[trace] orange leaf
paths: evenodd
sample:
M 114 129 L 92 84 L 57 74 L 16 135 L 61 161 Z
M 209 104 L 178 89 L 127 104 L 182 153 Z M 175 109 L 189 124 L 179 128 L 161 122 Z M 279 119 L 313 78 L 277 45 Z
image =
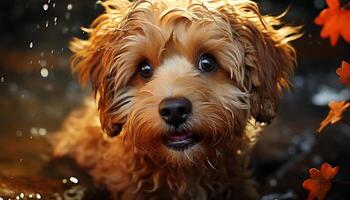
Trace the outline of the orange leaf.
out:
M 340 82 L 349 87 L 350 87 L 350 64 L 345 61 L 343 61 L 342 64 L 342 66 L 336 70 L 336 72 L 340 79 Z
M 321 37 L 324 38 L 330 37 L 331 45 L 334 46 L 338 43 L 339 36 L 342 36 L 346 42 L 350 42 L 350 35 L 349 31 L 350 25 L 350 11 L 340 7 L 340 1 L 338 0 L 326 0 L 326 2 L 329 8 L 322 10 L 320 14 L 314 20 L 315 24 L 319 25 L 323 25 L 323 27 L 321 33 Z
M 330 14 L 328 13 L 330 12 L 329 9 L 325 9 L 323 10 L 322 10 L 318 17 L 316 17 L 314 21 L 316 23 L 314 24 L 320 25 L 324 25 L 325 21 L 326 21 Z
M 310 179 L 305 180 L 302 185 L 304 189 L 309 190 L 309 195 L 307 200 L 314 200 L 312 199 L 316 198 L 319 200 L 323 200 L 331 187 L 332 182 L 331 181 L 339 171 L 339 167 L 335 167 L 333 168 L 330 164 L 326 163 L 322 164 L 320 172 L 319 170 L 315 168 L 311 168 L 309 171 L 310 177 Z
M 340 5 L 340 4 L 339 0 L 326 0 L 326 2 L 330 9 L 338 9 Z
M 339 20 L 340 22 L 340 24 L 344 25 L 341 28 L 341 34 L 346 42 L 350 43 L 350 30 L 349 32 L 350 28 L 350 11 L 345 11 L 345 14 L 342 15 Z
M 330 109 L 330 110 L 326 118 L 321 122 L 320 127 L 315 131 L 319 133 L 324 129 L 324 128 L 330 124 L 334 124 L 338 122 L 342 119 L 343 115 L 343 113 L 348 109 L 346 108 L 350 107 L 350 103 L 348 102 L 342 101 L 338 102 L 330 101 L 328 105 Z

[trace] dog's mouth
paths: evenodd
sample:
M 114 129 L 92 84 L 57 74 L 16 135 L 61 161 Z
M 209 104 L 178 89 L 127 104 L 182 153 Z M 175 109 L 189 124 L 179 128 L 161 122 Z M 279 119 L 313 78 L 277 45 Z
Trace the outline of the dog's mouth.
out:
M 166 146 L 174 150 L 179 151 L 183 151 L 193 146 L 201 141 L 201 137 L 197 134 L 189 132 L 183 131 L 181 132 L 172 132 L 165 134 L 164 142 Z

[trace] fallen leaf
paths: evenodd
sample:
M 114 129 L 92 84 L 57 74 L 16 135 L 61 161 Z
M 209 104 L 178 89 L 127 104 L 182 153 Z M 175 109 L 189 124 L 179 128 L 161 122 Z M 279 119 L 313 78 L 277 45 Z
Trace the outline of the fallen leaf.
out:
M 340 79 L 340 82 L 349 87 L 350 87 L 350 64 L 345 61 L 343 61 L 342 64 L 342 66 L 336 70 L 336 72 Z M 350 28 L 349 31 L 350 33 Z
M 335 167 L 333 168 L 330 164 L 326 163 L 323 163 L 319 172 L 319 170 L 315 168 L 311 168 L 309 171 L 310 177 L 310 179 L 305 180 L 302 185 L 304 189 L 309 190 L 308 200 L 313 200 L 315 197 L 319 200 L 323 200 L 331 187 L 332 184 L 331 180 L 335 177 L 339 170 L 339 167 Z
M 350 103 L 349 102 L 341 101 L 338 102 L 332 101 L 328 103 L 330 110 L 326 118 L 321 122 L 320 127 L 315 131 L 319 133 L 324 129 L 324 128 L 330 124 L 334 124 L 338 122 L 343 118 L 343 114 L 347 109 L 350 105 Z
M 320 14 L 315 18 L 314 22 L 318 25 L 323 25 L 323 27 L 320 34 L 322 38 L 325 38 L 330 37 L 331 45 L 335 46 L 338 41 L 340 35 L 341 36 L 342 36 L 346 42 L 350 42 L 350 11 L 340 7 L 340 1 L 338 0 L 326 0 L 326 2 L 328 6 L 329 7 L 323 10 L 322 10 Z

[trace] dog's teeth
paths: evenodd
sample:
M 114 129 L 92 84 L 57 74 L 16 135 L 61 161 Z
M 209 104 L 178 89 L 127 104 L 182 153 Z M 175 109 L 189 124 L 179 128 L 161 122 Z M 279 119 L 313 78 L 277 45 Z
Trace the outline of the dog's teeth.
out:
M 183 137 L 177 136 L 172 136 L 174 137 L 168 136 L 166 142 L 167 140 L 167 146 L 177 151 L 183 151 L 196 144 L 196 139 L 191 135 L 193 134 L 187 134 L 187 135 Z
M 188 138 L 184 140 L 173 141 L 169 142 L 173 145 L 185 144 L 193 142 L 192 141 L 192 139 Z

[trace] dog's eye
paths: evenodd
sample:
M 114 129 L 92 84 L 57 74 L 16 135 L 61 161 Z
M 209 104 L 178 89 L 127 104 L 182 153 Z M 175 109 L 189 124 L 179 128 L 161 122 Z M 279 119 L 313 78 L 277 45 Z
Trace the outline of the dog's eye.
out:
M 206 72 L 211 72 L 216 69 L 217 64 L 214 58 L 210 55 L 206 54 L 207 55 L 203 55 L 199 60 L 198 67 L 201 71 Z
M 150 78 L 153 74 L 153 70 L 152 66 L 148 63 L 147 62 L 143 62 L 139 65 L 140 75 L 144 78 Z

